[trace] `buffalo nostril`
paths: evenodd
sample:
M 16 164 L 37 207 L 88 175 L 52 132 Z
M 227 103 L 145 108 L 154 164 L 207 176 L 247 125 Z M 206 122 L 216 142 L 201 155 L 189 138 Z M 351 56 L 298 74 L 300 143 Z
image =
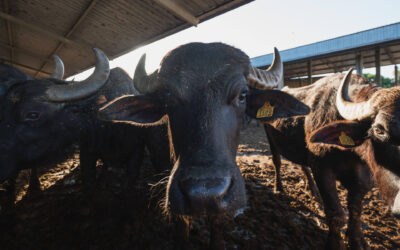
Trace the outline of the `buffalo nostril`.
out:
M 195 211 L 214 210 L 216 212 L 227 205 L 222 198 L 226 195 L 232 184 L 232 180 L 231 177 L 224 177 L 222 178 L 193 179 L 192 178 L 184 180 L 180 182 L 180 188 L 183 193 L 189 201 L 192 211 L 195 210 Z

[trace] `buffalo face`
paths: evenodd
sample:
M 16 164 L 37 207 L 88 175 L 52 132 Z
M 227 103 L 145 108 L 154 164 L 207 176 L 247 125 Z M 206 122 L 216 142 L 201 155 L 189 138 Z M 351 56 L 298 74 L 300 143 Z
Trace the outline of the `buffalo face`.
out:
M 125 96 L 117 99 L 102 108 L 99 113 L 100 119 L 129 122 L 135 125 L 150 125 L 168 120 L 170 137 L 177 160 L 171 173 L 167 187 L 166 204 L 171 213 L 181 215 L 220 214 L 237 210 L 246 206 L 246 198 L 244 181 L 235 160 L 236 152 L 239 141 L 240 122 L 245 113 L 259 120 L 267 121 L 280 117 L 305 114 L 309 112 L 308 107 L 281 91 L 261 90 L 253 94 L 249 87 L 259 87 L 270 88 L 276 86 L 282 78 L 282 65 L 279 57 L 269 71 L 263 72 L 250 66 L 249 58 L 241 51 L 225 44 L 215 43 L 210 44 L 192 43 L 177 48 L 165 56 L 157 72 L 147 76 L 144 67 L 144 56 L 140 61 L 135 73 L 134 82 L 137 89 L 146 95 L 136 96 Z M 266 105 L 268 110 L 264 113 Z
M 76 117 L 77 107 L 65 103 L 49 102 L 41 98 L 43 93 L 53 82 L 44 80 L 38 81 L 28 81 L 19 83 L 12 88 L 3 99 L 0 112 L 0 137 L 2 142 L 0 146 L 2 149 L 0 153 L 0 157 L 3 161 L 0 164 L 0 182 L 8 178 L 12 172 L 17 171 L 17 164 L 20 166 L 25 164 L 29 167 L 33 167 L 36 163 L 57 153 L 63 153 L 58 151 L 65 144 L 70 142 L 77 130 L 72 128 L 78 124 Z
M 86 80 L 70 83 L 55 79 L 13 80 L 6 88 L 2 88 L 0 104 L 0 183 L 8 178 L 20 168 L 27 168 L 34 167 L 38 164 L 47 163 L 47 159 L 55 158 L 55 155 L 65 156 L 65 152 L 61 152 L 79 135 L 79 124 L 82 120 L 77 113 L 85 113 L 89 111 L 84 109 L 85 98 L 88 99 L 105 84 L 109 73 L 109 65 L 108 60 L 104 53 L 95 49 L 97 60 L 95 72 Z

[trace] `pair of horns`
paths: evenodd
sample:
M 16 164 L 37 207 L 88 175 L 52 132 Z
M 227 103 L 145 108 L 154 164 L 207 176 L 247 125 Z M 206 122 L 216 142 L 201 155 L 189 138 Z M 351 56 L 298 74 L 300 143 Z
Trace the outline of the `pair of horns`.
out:
M 73 101 L 81 99 L 91 95 L 98 91 L 107 81 L 110 72 L 109 61 L 106 55 L 100 49 L 94 48 L 94 52 L 96 57 L 96 63 L 94 72 L 86 79 L 82 81 L 69 83 L 70 84 L 59 84 L 53 85 L 48 88 L 46 92 L 46 96 L 49 101 L 60 102 Z M 54 67 L 57 68 L 57 66 Z
M 283 78 L 283 66 L 279 52 L 275 47 L 274 50 L 274 59 L 272 65 L 266 70 L 261 70 L 255 67 L 250 66 L 248 78 L 248 85 L 253 88 L 264 89 L 269 89 L 277 87 Z M 147 75 L 145 68 L 146 55 L 144 54 L 140 59 L 136 68 L 134 76 L 134 86 L 140 93 L 145 94 L 153 93 L 160 88 L 160 81 L 155 81 L 156 73 L 155 71 L 151 75 Z
M 375 111 L 373 103 L 374 97 L 376 93 L 367 101 L 358 103 L 354 103 L 345 99 L 348 99 L 348 89 L 352 74 L 353 68 L 350 68 L 346 73 L 342 80 L 337 92 L 336 101 L 336 106 L 341 116 L 347 120 L 359 120 L 359 121 L 367 119 L 374 115 Z

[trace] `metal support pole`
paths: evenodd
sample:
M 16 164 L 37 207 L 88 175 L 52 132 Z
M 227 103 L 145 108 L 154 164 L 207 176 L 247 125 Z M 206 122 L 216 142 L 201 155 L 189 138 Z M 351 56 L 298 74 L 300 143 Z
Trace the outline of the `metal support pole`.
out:
M 362 75 L 363 71 L 363 58 L 361 54 L 362 53 L 358 54 L 357 53 L 355 60 L 356 58 L 356 70 L 358 75 Z
M 312 84 L 312 63 L 310 59 L 308 62 L 307 60 L 307 67 L 308 79 L 308 83 L 309 85 Z
M 375 63 L 376 71 L 375 82 L 378 86 L 382 86 L 381 80 L 380 61 L 380 49 L 378 46 L 375 50 Z
M 394 86 L 398 86 L 398 80 L 399 82 L 398 75 L 398 67 L 399 66 L 395 65 L 394 70 Z

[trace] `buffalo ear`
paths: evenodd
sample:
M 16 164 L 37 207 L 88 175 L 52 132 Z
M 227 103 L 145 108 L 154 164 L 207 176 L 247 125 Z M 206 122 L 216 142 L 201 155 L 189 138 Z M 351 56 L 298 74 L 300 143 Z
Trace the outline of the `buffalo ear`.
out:
M 368 126 L 359 122 L 347 121 L 336 121 L 322 127 L 312 132 L 308 138 L 309 143 L 321 143 L 333 145 L 341 149 L 350 149 L 360 145 L 367 139 Z
M 279 118 L 283 118 L 302 115 L 306 115 L 310 112 L 310 108 L 306 105 L 292 96 L 284 92 L 277 90 L 256 90 L 258 91 L 253 91 L 249 94 L 247 96 L 246 114 L 253 118 L 258 120 L 264 122 L 272 121 Z
M 136 96 L 131 95 L 127 95 L 118 98 L 109 103 L 103 107 L 98 111 L 98 115 L 99 119 L 109 121 L 132 123 L 140 125 L 152 125 L 161 119 L 166 114 L 164 106 L 157 101 L 157 99 L 147 96 L 142 95 Z

